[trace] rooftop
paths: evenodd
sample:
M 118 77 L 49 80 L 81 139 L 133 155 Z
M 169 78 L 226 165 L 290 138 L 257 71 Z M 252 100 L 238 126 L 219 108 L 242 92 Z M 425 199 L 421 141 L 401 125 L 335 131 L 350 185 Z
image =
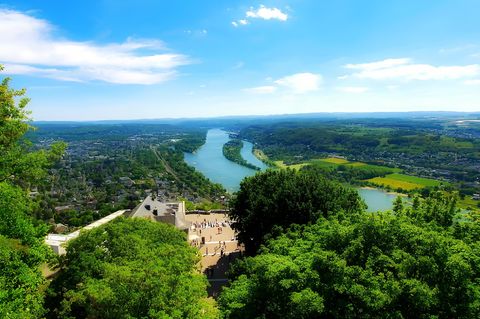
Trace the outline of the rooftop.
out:
M 185 218 L 185 206 L 184 202 L 173 202 L 169 203 L 165 202 L 161 202 L 156 198 L 152 197 L 152 195 L 150 195 L 145 198 L 143 202 L 134 209 L 129 217 L 136 217 L 145 218 L 156 221 L 169 223 L 175 226 L 180 229 L 187 229 L 189 225 Z

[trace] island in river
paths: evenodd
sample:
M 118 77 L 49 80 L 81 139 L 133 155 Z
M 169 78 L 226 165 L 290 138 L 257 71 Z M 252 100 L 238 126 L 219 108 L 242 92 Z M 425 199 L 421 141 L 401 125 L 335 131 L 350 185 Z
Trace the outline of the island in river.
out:
M 206 143 L 193 153 L 185 153 L 184 159 L 189 165 L 194 167 L 212 181 L 223 185 L 228 191 L 233 193 L 239 189 L 240 182 L 246 177 L 255 175 L 258 171 L 235 163 L 227 159 L 223 154 L 223 145 L 230 141 L 229 135 L 226 131 L 219 129 L 210 129 L 207 133 Z M 368 206 L 368 211 L 372 211 L 387 210 L 392 208 L 392 204 L 397 196 L 377 189 L 358 189 L 359 194 L 364 200 Z M 241 155 L 245 161 L 265 171 L 269 167 L 257 158 L 253 153 L 253 144 L 247 141 L 243 140 L 243 146 L 241 150 Z

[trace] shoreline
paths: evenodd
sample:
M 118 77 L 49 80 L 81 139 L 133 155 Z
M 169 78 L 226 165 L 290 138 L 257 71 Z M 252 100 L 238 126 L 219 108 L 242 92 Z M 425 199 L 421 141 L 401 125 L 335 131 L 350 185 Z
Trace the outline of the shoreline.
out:
M 371 190 L 381 191 L 387 194 L 392 195 L 403 197 L 408 197 L 408 195 L 406 194 L 390 191 L 385 191 L 384 189 L 372 187 L 370 186 L 361 186 L 363 187 L 358 187 L 358 189 Z

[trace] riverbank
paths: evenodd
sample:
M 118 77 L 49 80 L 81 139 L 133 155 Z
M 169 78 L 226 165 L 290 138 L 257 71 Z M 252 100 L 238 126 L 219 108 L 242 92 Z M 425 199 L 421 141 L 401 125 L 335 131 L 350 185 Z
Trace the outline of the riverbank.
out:
M 275 163 L 269 159 L 267 155 L 261 150 L 256 148 L 253 148 L 253 155 L 259 160 L 266 165 L 271 168 L 273 168 L 277 167 Z
M 243 142 L 241 140 L 237 139 L 232 139 L 223 145 L 222 150 L 224 157 L 233 162 L 248 168 L 256 170 L 260 170 L 260 168 L 248 162 L 242 157 L 241 152 L 241 151 L 244 146 Z
M 381 188 L 377 188 L 369 186 L 364 186 L 357 188 L 359 189 L 370 190 L 381 191 L 387 194 L 397 196 L 404 197 L 408 197 L 408 194 L 400 193 L 399 192 L 387 191 Z

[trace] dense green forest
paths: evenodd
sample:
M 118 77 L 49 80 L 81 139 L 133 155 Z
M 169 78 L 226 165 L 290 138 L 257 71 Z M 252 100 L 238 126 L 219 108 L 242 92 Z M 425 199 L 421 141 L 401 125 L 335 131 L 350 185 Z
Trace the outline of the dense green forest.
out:
M 256 166 L 247 162 L 241 155 L 241 150 L 243 146 L 243 142 L 241 140 L 237 139 L 232 139 L 223 145 L 222 151 L 225 158 L 238 164 L 252 169 L 258 170 L 260 169 Z
M 109 223 L 83 234 L 69 244 L 66 257 L 60 262 L 61 272 L 50 285 L 47 299 L 50 310 L 48 317 L 53 318 L 191 318 L 218 318 L 218 313 L 213 300 L 206 298 L 207 279 L 195 269 L 200 258 L 196 249 L 188 245 L 185 234 L 171 225 L 139 219 L 118 218 Z
M 396 202 L 393 212 L 367 213 L 362 211 L 357 194 L 325 179 L 318 186 L 316 172 L 272 171 L 244 180 L 231 215 L 239 232 L 239 239 L 246 243 L 253 255 L 237 262 L 230 271 L 231 284 L 222 293 L 218 301 L 224 318 L 472 318 L 480 316 L 480 245 L 480 220 L 459 218 L 455 195 L 434 193 L 424 199 L 416 197 L 411 205 L 404 205 L 400 198 Z M 273 214 L 267 207 L 273 207 Z M 335 196 L 322 196 L 330 193 Z

